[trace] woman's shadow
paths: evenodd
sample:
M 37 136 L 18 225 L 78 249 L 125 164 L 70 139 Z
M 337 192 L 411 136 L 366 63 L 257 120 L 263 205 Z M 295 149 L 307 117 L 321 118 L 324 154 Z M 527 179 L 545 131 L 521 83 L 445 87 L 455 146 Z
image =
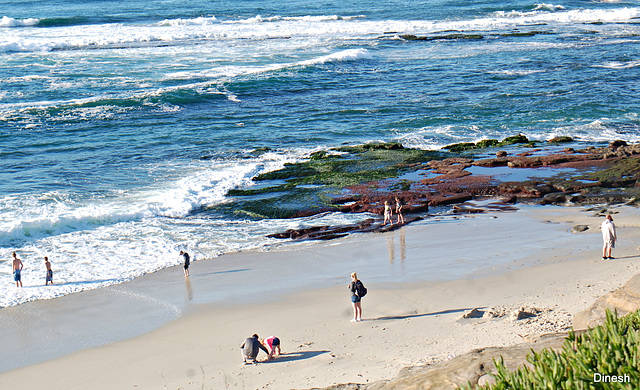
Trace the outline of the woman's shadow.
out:
M 312 358 L 328 352 L 330 351 L 322 350 L 320 351 L 306 351 L 289 353 L 285 353 L 278 356 L 270 360 L 264 361 L 260 363 L 275 363 L 293 361 L 302 360 Z

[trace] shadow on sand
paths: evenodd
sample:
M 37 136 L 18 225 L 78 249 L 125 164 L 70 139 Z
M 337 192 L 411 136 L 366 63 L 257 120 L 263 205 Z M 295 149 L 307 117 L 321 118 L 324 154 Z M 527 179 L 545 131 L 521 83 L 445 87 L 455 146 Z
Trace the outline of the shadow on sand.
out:
M 311 358 L 330 352 L 326 350 L 322 350 L 320 351 L 307 351 L 288 353 L 282 354 L 274 359 L 261 362 L 261 364 L 266 363 L 276 363 L 292 361 L 302 360 Z
M 220 271 L 205 273 L 199 274 L 199 273 L 194 276 L 204 276 L 220 274 L 234 273 L 239 272 L 247 271 L 251 270 L 247 268 L 245 269 L 237 269 L 224 271 Z
M 461 309 L 457 309 L 445 310 L 437 312 L 427 313 L 420 313 L 404 315 L 392 316 L 387 316 L 369 319 L 364 320 L 366 321 L 370 321 L 393 320 L 397 320 L 414 318 L 418 318 L 428 316 L 432 316 L 446 314 L 456 313 L 463 312 L 471 310 L 471 308 L 465 308 Z
M 608 259 L 610 260 L 622 259 L 639 258 L 640 256 L 640 255 L 632 255 L 630 256 L 626 256 L 614 257 Z

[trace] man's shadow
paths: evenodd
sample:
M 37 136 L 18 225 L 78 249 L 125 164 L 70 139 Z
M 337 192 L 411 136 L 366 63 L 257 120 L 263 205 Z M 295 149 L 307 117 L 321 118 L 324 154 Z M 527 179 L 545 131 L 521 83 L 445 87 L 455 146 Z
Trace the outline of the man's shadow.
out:
M 322 350 L 320 351 L 305 351 L 288 353 L 282 354 L 270 360 L 264 361 L 260 363 L 275 363 L 293 361 L 302 360 L 311 358 L 330 352 L 326 350 Z

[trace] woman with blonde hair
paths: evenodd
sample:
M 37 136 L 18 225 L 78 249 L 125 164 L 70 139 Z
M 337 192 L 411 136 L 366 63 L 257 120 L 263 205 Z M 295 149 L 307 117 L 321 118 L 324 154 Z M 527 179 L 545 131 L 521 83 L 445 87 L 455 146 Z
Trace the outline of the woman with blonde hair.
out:
M 354 316 L 351 322 L 358 322 L 362 320 L 362 313 L 361 300 L 364 295 L 366 295 L 367 291 L 362 282 L 358 279 L 357 275 L 354 271 L 351 275 L 351 281 L 348 287 L 351 293 L 351 300 L 354 312 Z
M 384 203 L 384 207 L 383 216 L 384 218 L 382 226 L 385 226 L 388 222 L 392 225 L 393 225 L 392 216 L 392 209 L 387 200 L 385 200 Z

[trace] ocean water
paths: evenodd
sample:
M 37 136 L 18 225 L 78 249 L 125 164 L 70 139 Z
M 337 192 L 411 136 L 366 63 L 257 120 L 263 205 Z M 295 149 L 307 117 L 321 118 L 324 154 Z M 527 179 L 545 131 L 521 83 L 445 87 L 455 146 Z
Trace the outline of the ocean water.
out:
M 618 139 L 640 142 L 640 6 L 630 1 L 566 1 L 550 4 L 528 1 L 425 0 L 416 2 L 331 1 L 139 1 L 0 1 L 0 307 L 121 282 L 179 263 L 178 251 L 184 248 L 200 259 L 243 250 L 263 250 L 278 244 L 264 235 L 290 228 L 359 220 L 364 217 L 333 213 L 293 220 L 261 220 L 215 208 L 231 202 L 227 190 L 252 185 L 251 177 L 302 160 L 318 149 L 376 141 L 398 141 L 410 148 L 437 149 L 447 144 L 522 134 L 539 141 L 564 134 L 589 143 Z M 25 263 L 24 289 L 16 290 L 11 278 L 10 253 L 16 250 Z M 44 288 L 43 255 L 52 259 L 57 286 Z M 403 34 L 434 38 L 459 34 L 461 39 L 404 40 Z

